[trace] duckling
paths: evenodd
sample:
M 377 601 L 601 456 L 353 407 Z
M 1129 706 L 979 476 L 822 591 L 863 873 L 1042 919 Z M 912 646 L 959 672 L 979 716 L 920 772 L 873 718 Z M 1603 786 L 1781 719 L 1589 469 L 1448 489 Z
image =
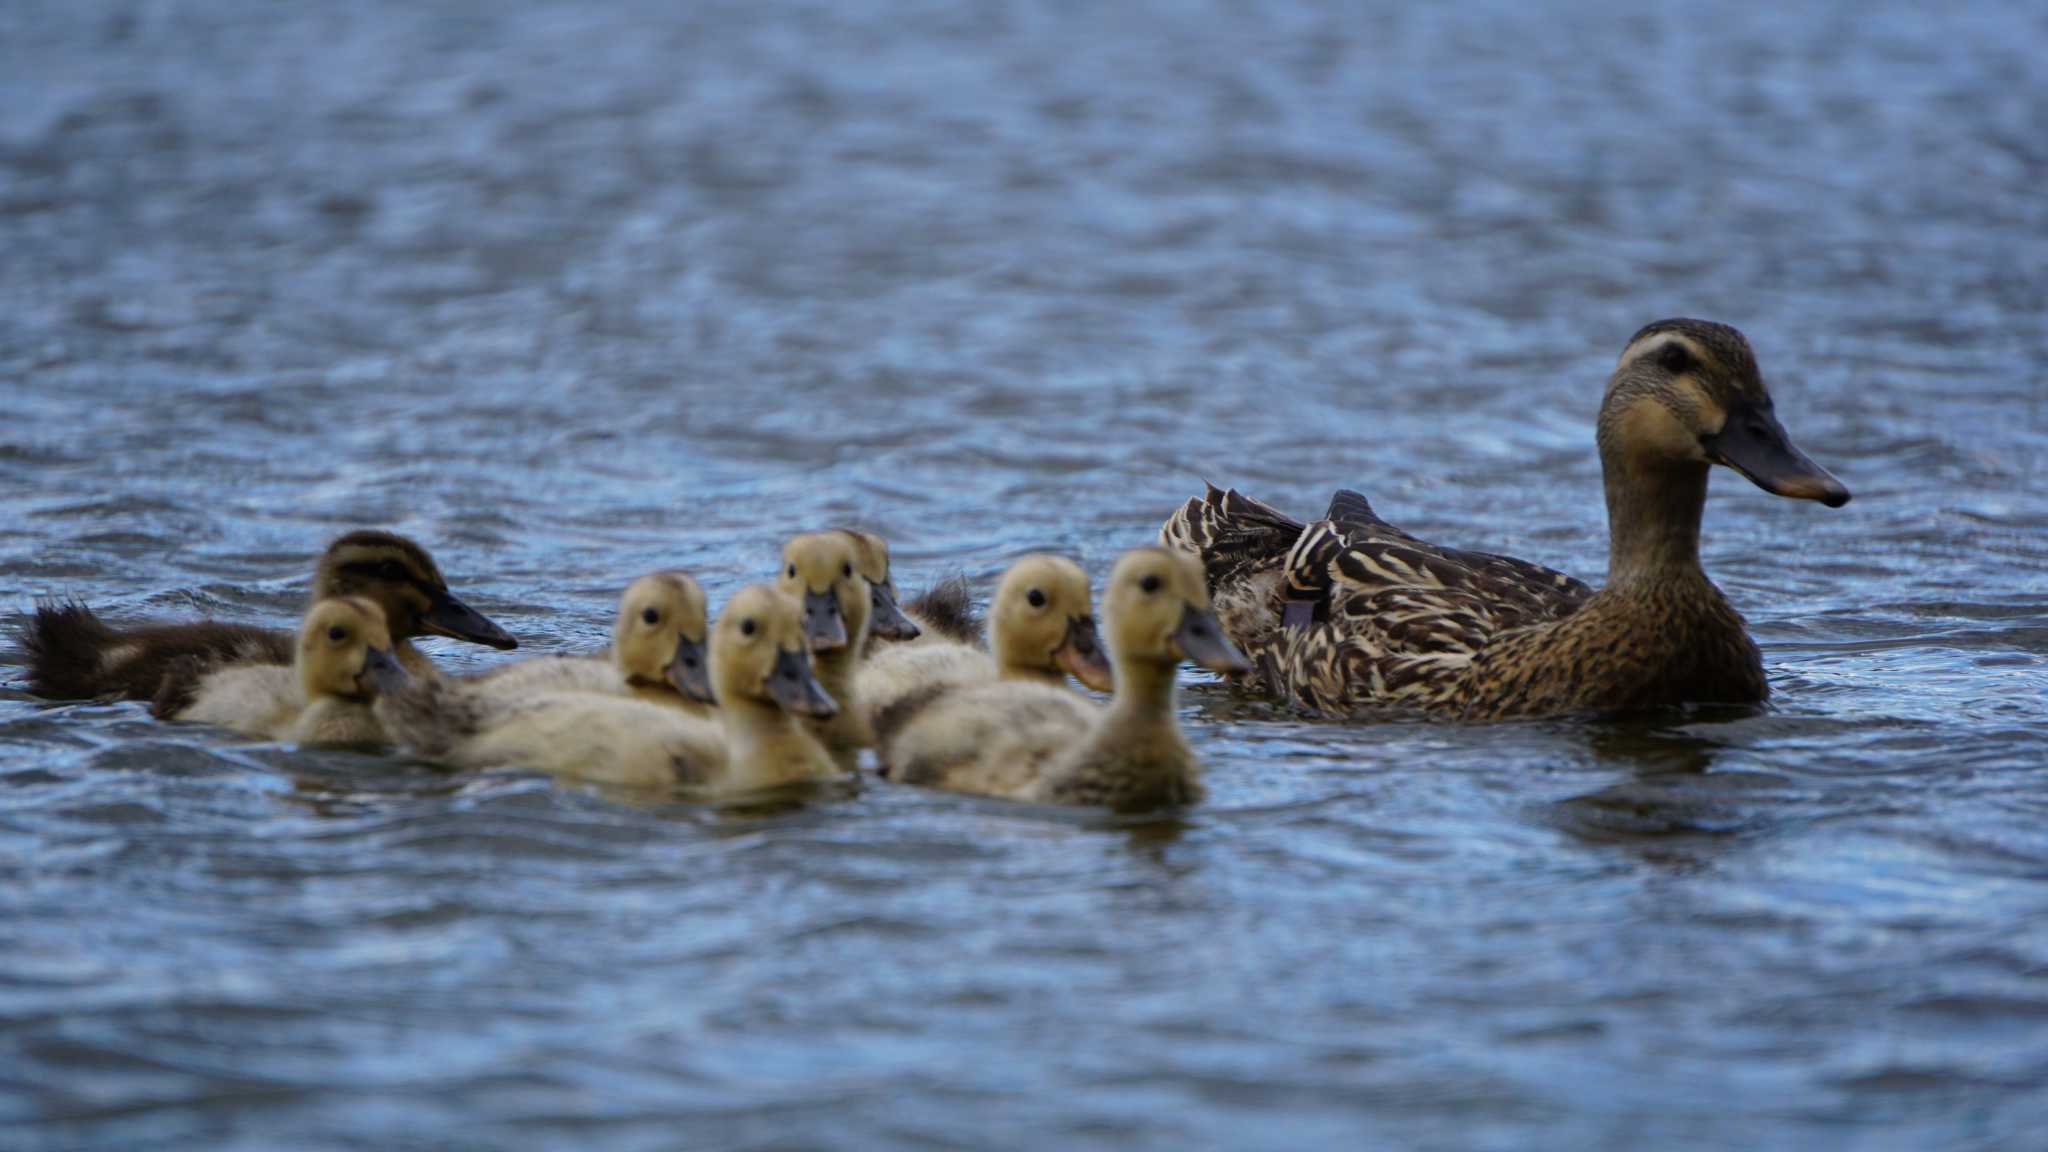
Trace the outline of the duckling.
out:
M 802 603 L 805 637 L 812 653 L 818 681 L 838 705 L 836 714 L 814 722 L 811 728 L 843 768 L 850 772 L 857 770 L 859 749 L 873 746 L 873 734 L 857 701 L 855 674 L 868 641 L 872 604 L 868 584 L 856 569 L 856 549 L 846 533 L 834 531 L 802 534 L 791 538 L 784 546 L 778 587 Z
M 152 698 L 174 667 L 182 673 L 231 665 L 289 665 L 294 661 L 293 633 L 211 620 L 117 628 L 106 623 L 82 603 L 41 603 L 23 634 L 31 694 L 51 699 Z M 312 601 L 354 595 L 376 602 L 387 619 L 398 659 L 416 674 L 432 674 L 432 663 L 409 642 L 416 636 L 441 635 L 503 649 L 517 648 L 516 639 L 453 595 L 427 551 L 406 538 L 384 531 L 358 530 L 336 539 L 319 558 L 312 585 Z
M 251 736 L 308 745 L 369 745 L 389 742 L 371 707 L 379 674 L 398 667 L 384 613 L 373 601 L 353 596 L 319 600 L 306 615 L 298 635 L 295 665 L 248 664 L 219 667 L 190 676 L 168 676 L 152 710 L 158 719 L 211 724 Z
M 1307 526 L 1232 490 L 1192 499 L 1161 529 L 1162 542 L 1201 557 L 1227 632 L 1253 656 L 1257 671 L 1244 682 L 1337 717 L 1398 711 L 1465 720 L 1644 711 L 1695 703 L 1760 704 L 1769 696 L 1761 656 L 1739 615 L 1701 568 L 1697 539 L 1712 465 L 1726 466 L 1775 495 L 1840 507 L 1851 499 L 1841 482 L 1795 447 L 1777 419 L 1749 342 L 1732 326 L 1675 318 L 1648 324 L 1631 338 L 1609 380 L 1596 426 L 1610 530 L 1608 583 L 1598 591 L 1564 574 L 1508 557 L 1442 548 L 1380 520 L 1363 496 L 1340 490 L 1323 520 Z
M 905 642 L 917 640 L 923 631 L 920 625 L 908 618 L 900 607 L 890 570 L 890 558 L 887 542 L 880 536 L 847 528 L 836 529 L 848 538 L 854 549 L 856 570 L 869 585 L 871 595 L 870 624 L 870 640 Z
M 479 691 L 521 696 L 550 691 L 579 691 L 627 695 L 708 718 L 713 700 L 706 656 L 706 600 L 701 586 L 688 573 L 660 570 L 635 580 L 621 596 L 610 652 L 579 656 L 555 655 L 508 663 L 466 679 Z
M 989 628 L 993 654 L 946 638 L 914 646 L 889 648 L 865 661 L 857 679 L 857 695 L 880 742 L 910 719 L 924 705 L 949 686 L 977 681 L 1007 679 L 1061 686 L 1069 674 L 1089 688 L 1107 691 L 1112 685 L 1110 667 L 1099 642 L 1088 578 L 1078 564 L 1057 555 L 1036 554 L 1021 558 L 1007 570 L 995 593 Z
M 769 586 L 758 585 L 737 592 L 721 612 L 710 642 L 710 674 L 719 706 L 713 721 L 631 697 L 581 692 L 543 692 L 522 698 L 477 692 L 463 681 L 400 679 L 387 687 L 376 709 L 393 734 L 416 753 L 459 768 L 521 765 L 572 779 L 634 787 L 683 786 L 721 793 L 838 777 L 837 761 L 794 717 L 829 717 L 837 709 L 813 674 L 799 603 Z
M 1004 680 L 961 686 L 944 692 L 911 720 L 882 747 L 887 776 L 902 782 L 1046 803 L 1101 806 L 1124 812 L 1192 802 L 1202 796 L 1198 763 L 1181 733 L 1175 706 L 1177 665 L 1183 658 L 1220 673 L 1244 671 L 1245 660 L 1225 638 L 1210 606 L 1202 569 L 1190 556 L 1160 547 L 1126 552 L 1112 571 L 1105 598 L 1116 695 L 1106 711 L 1077 694 L 1037 682 Z

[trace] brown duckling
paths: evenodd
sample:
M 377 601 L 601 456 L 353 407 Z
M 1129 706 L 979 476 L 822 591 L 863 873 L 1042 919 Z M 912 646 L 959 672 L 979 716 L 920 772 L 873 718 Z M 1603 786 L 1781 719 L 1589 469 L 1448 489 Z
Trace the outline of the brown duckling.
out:
M 1111 670 L 1098 638 L 1088 577 L 1078 564 L 1059 555 L 1037 554 L 1022 557 L 1006 571 L 993 599 L 989 627 L 992 653 L 945 638 L 918 645 L 885 649 L 861 665 L 856 693 L 880 742 L 949 686 L 984 680 L 1007 679 L 1062 686 L 1069 675 L 1091 689 L 1106 691 L 1112 687 Z
M 795 717 L 828 717 L 836 708 L 814 677 L 799 603 L 763 584 L 740 590 L 721 612 L 710 642 L 710 675 L 720 707 L 712 720 L 628 696 L 578 692 L 542 692 L 525 697 L 480 693 L 461 681 L 396 677 L 385 688 L 377 712 L 400 742 L 423 756 L 457 767 L 523 766 L 568 778 L 633 787 L 684 787 L 721 792 L 747 790 L 800 781 L 833 779 L 841 775 L 837 763 Z
M 1125 812 L 1192 802 L 1200 797 L 1199 765 L 1181 733 L 1175 704 L 1177 665 L 1185 658 L 1217 672 L 1241 672 L 1245 661 L 1223 636 L 1210 606 L 1201 567 L 1189 556 L 1160 547 L 1127 552 L 1114 567 L 1106 589 L 1106 619 L 1115 680 L 1115 698 L 1106 710 L 1072 692 L 1035 682 L 1003 680 L 960 686 L 942 693 L 890 738 L 881 751 L 889 777 L 902 782 L 1037 802 L 1100 806 Z
M 1608 382 L 1596 429 L 1611 533 L 1607 584 L 1597 591 L 1567 575 L 1509 557 L 1456 550 L 1423 541 L 1379 519 L 1362 495 L 1340 490 L 1323 520 L 1307 526 L 1232 490 L 1191 500 L 1162 528 L 1162 542 L 1201 556 L 1228 632 L 1253 657 L 1257 671 L 1245 682 L 1338 717 L 1403 712 L 1465 720 L 1643 711 L 1689 704 L 1758 705 L 1769 695 L 1761 657 L 1741 618 L 1700 566 L 1699 532 L 1712 466 L 1726 466 L 1772 494 L 1840 507 L 1851 495 L 1837 479 L 1794 446 L 1778 420 L 1748 341 L 1732 326 L 1677 318 L 1647 325 L 1630 340 Z
M 115 628 L 81 603 L 40 604 L 21 641 L 28 657 L 30 692 L 49 699 L 154 698 L 168 674 L 233 665 L 290 665 L 294 659 L 295 640 L 292 633 L 212 620 Z M 452 594 L 431 557 L 419 545 L 394 533 L 361 529 L 336 539 L 319 558 L 313 580 L 312 601 L 357 595 L 376 604 L 386 617 L 397 657 L 416 675 L 432 672 L 432 664 L 410 642 L 416 636 L 441 635 L 503 649 L 517 648 L 516 640 Z
M 170 676 L 152 709 L 159 719 L 217 725 L 249 736 L 308 745 L 370 745 L 390 742 L 372 707 L 380 674 L 398 667 L 384 614 L 374 602 L 360 596 L 322 599 L 306 614 L 296 640 L 295 665 L 247 664 L 219 667 L 189 676 Z
M 478 691 L 522 696 L 551 691 L 580 691 L 627 695 L 708 717 L 713 700 L 706 653 L 707 621 L 705 592 L 693 577 L 680 571 L 658 571 L 636 579 L 621 596 L 610 651 L 589 655 L 549 655 L 505 664 L 466 679 Z

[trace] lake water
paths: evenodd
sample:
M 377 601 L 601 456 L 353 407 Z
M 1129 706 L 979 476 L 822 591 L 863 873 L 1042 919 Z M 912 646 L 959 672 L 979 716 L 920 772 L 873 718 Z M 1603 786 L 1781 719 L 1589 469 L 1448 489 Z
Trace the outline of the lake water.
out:
M 515 773 L 450 776 L 390 758 L 294 751 L 151 722 L 138 704 L 46 706 L 23 695 L 10 637 L 0 664 L 0 1147 L 38 1148 L 806 1147 L 2029 1148 L 2048 1130 L 2048 9 L 2037 4 L 1545 5 L 630 3 L 12 3 L 0 18 L 0 605 L 71 593 L 120 618 L 216 615 L 288 625 L 315 550 L 347 526 L 386 525 L 427 542 L 459 591 L 541 652 L 596 644 L 629 577 L 679 564 L 722 595 L 769 572 L 785 533 L 850 520 L 888 533 L 906 586 L 965 571 L 983 588 L 1022 550 L 1064 550 L 1100 574 L 1207 478 L 1309 514 L 1341 483 L 1414 532 L 1600 577 L 1606 540 L 1590 423 L 1612 360 L 1637 326 L 1668 314 L 1719 318 L 1749 333 L 1791 433 L 1857 493 L 1842 511 L 1772 499 L 1723 472 L 1705 523 L 1706 562 L 1762 642 L 1777 701 L 1770 713 L 1627 725 L 1347 726 L 1307 722 L 1191 675 L 1185 714 L 1212 796 L 1176 821 L 1106 821 L 872 784 L 787 805 L 644 805 Z M 480 668 L 499 654 L 433 641 L 449 665 Z

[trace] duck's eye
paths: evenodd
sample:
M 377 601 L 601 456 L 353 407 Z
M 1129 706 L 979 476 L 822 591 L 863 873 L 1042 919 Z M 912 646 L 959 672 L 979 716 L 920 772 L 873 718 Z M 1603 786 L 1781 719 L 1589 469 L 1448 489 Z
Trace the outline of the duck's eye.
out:
M 1032 608 L 1043 608 L 1048 600 L 1043 590 L 1033 588 L 1027 594 L 1027 601 Z
M 1674 342 L 1665 344 L 1658 352 L 1658 364 L 1666 371 L 1673 374 L 1681 374 L 1692 370 L 1698 365 L 1691 352 L 1683 345 Z
M 1162 579 L 1156 575 L 1147 575 L 1140 580 L 1140 589 L 1147 594 L 1155 593 L 1162 587 Z
M 796 567 L 793 563 L 787 566 L 786 573 L 787 577 L 793 579 L 798 575 Z
M 757 623 L 753 618 L 748 618 L 741 621 L 740 628 L 742 635 L 751 636 L 755 634 L 757 630 Z
M 842 572 L 843 578 L 851 578 L 853 574 L 853 570 L 849 562 L 842 565 Z
M 327 635 L 330 640 L 338 643 L 348 639 L 348 630 L 343 626 L 337 625 L 329 628 Z
M 657 624 L 661 618 L 658 609 L 651 607 L 644 609 L 641 615 L 644 622 L 650 625 Z
M 402 566 L 397 561 L 387 560 L 380 563 L 377 568 L 378 573 L 382 578 L 395 581 L 406 579 L 406 574 Z

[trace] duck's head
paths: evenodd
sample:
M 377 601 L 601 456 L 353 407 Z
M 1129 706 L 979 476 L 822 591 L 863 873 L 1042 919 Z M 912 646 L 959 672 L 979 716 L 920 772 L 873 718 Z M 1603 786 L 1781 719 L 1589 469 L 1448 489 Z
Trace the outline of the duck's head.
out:
M 878 535 L 844 528 L 837 530 L 851 541 L 855 554 L 855 569 L 870 586 L 870 635 L 882 639 L 904 641 L 916 639 L 921 633 L 920 627 L 902 612 L 890 570 L 889 548 L 886 541 Z
M 393 655 L 393 641 L 383 612 L 375 603 L 364 597 L 338 597 L 318 600 L 304 617 L 300 631 L 296 661 L 301 688 L 307 701 L 330 697 L 364 701 L 404 683 L 408 675 Z
M 710 645 L 713 683 L 719 701 L 769 703 L 793 714 L 823 718 L 837 714 L 838 705 L 816 680 L 806 635 L 804 608 L 797 599 L 768 585 L 753 585 L 736 592 L 720 612 Z
M 1777 419 L 1748 340 L 1735 328 L 1702 320 L 1672 319 L 1649 324 L 1634 336 L 1622 354 L 1608 387 L 1600 418 L 1599 435 L 1603 458 L 1618 460 L 1638 470 L 1677 465 L 1725 465 L 1770 493 L 1839 507 L 1849 501 L 1850 493 L 1838 479 L 1797 449 Z
M 855 547 L 845 532 L 806 533 L 791 538 L 784 546 L 778 588 L 797 599 L 802 608 L 804 632 L 812 652 L 827 653 L 851 647 L 857 651 L 867 636 L 872 603 L 868 585 L 857 569 Z
M 1119 667 L 1137 663 L 1171 666 L 1185 660 L 1219 673 L 1245 672 L 1250 665 L 1225 636 L 1212 610 L 1202 566 L 1193 555 L 1159 547 L 1145 547 L 1125 553 L 1113 568 L 1106 588 L 1105 603 L 1111 653 Z
M 1056 677 L 1067 673 L 1091 689 L 1108 690 L 1113 686 L 1110 667 L 1098 635 L 1088 577 L 1078 564 L 1059 556 L 1036 554 L 1024 557 L 1010 567 L 998 587 L 992 607 L 990 629 L 997 662 L 1005 668 L 1026 668 Z
M 666 683 L 688 698 L 705 704 L 714 701 L 706 649 L 706 598 L 699 584 L 686 573 L 661 570 L 639 578 L 623 593 L 613 635 L 614 662 L 630 683 L 657 685 Z
M 440 635 L 506 650 L 517 648 L 517 641 L 499 626 L 454 596 L 426 550 L 400 535 L 376 530 L 359 530 L 336 539 L 319 559 L 314 582 L 314 599 L 354 595 L 373 601 L 384 613 L 394 638 L 401 640 L 423 635 Z

